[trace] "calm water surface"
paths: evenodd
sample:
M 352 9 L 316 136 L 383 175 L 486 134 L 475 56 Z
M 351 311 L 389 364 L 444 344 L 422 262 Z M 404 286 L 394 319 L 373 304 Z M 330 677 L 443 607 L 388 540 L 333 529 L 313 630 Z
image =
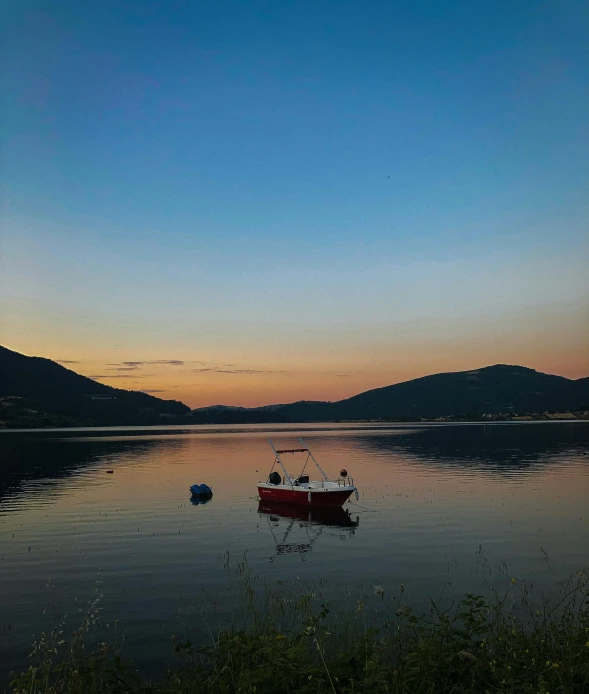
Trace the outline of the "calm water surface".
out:
M 211 627 L 199 617 L 201 607 L 216 594 L 219 614 L 231 607 L 224 562 L 227 551 L 234 562 L 246 552 L 251 572 L 267 580 L 312 581 L 323 578 L 326 591 L 335 598 L 346 593 L 346 586 L 397 588 L 402 581 L 415 605 L 424 604 L 427 595 L 450 597 L 488 590 L 489 568 L 546 587 L 589 564 L 589 423 L 574 422 L 477 425 L 305 425 L 75 430 L 0 433 L 0 679 L 12 668 L 25 666 L 33 637 L 65 614 L 73 628 L 79 605 L 101 590 L 104 626 L 117 617 L 119 633 L 126 632 L 126 653 L 143 665 L 163 665 L 171 656 L 170 636 L 173 632 L 197 640 Z M 273 458 L 265 439 L 270 435 L 282 448 L 295 445 L 302 434 L 324 468 L 333 477 L 345 465 L 361 490 L 359 505 L 349 504 L 350 516 L 316 517 L 258 506 L 256 482 L 266 476 Z M 213 487 L 215 496 L 208 504 L 192 505 L 188 485 L 203 482 Z

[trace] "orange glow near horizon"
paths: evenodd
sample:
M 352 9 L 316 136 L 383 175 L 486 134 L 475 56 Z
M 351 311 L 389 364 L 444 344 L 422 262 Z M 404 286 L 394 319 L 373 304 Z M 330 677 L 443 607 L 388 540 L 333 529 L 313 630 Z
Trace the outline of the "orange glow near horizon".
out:
M 587 318 L 587 300 L 573 304 L 522 310 L 512 315 L 449 321 L 434 319 L 358 325 L 332 324 L 274 328 L 269 324 L 211 325 L 202 329 L 159 321 L 138 321 L 87 316 L 13 302 L 4 313 L 2 345 L 28 355 L 45 357 L 59 362 L 78 373 L 114 387 L 147 392 L 159 398 L 180 400 L 192 408 L 220 404 L 250 407 L 301 400 L 339 400 L 369 390 L 441 372 L 464 371 L 500 363 L 518 365 L 574 379 L 589 375 L 589 322 Z
M 433 348 L 428 344 L 409 351 L 390 349 L 388 358 L 375 349 L 368 359 L 353 353 L 330 361 L 329 356 L 305 361 L 290 355 L 285 356 L 282 363 L 259 362 L 225 363 L 202 366 L 184 356 L 172 359 L 137 359 L 114 357 L 98 360 L 94 355 L 84 360 L 82 355 L 49 349 L 42 355 L 39 350 L 22 350 L 31 355 L 54 359 L 71 370 L 113 387 L 147 392 L 159 398 L 179 400 L 193 408 L 217 404 L 244 406 L 248 407 L 305 400 L 340 400 L 361 392 L 441 372 L 470 370 L 498 363 L 515 364 L 574 379 L 589 375 L 586 351 L 583 344 L 569 346 L 540 344 L 531 350 L 513 344 L 510 349 L 476 348 L 467 341 L 461 348 L 451 343 Z

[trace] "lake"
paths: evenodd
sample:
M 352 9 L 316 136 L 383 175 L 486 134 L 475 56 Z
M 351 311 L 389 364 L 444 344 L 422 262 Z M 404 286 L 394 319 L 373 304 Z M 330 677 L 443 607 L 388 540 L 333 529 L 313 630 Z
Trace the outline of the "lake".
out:
M 381 425 L 348 424 L 85 429 L 0 432 L 0 684 L 10 668 L 25 667 L 34 637 L 68 614 L 68 626 L 75 627 L 79 608 L 100 591 L 103 628 L 125 633 L 125 653 L 149 670 L 162 669 L 172 656 L 171 633 L 198 641 L 212 626 L 201 614 L 214 601 L 217 621 L 232 608 L 225 563 L 241 561 L 246 551 L 249 570 L 265 581 L 322 582 L 324 591 L 336 600 L 361 584 L 366 591 L 395 590 L 403 582 L 410 602 L 422 608 L 428 595 L 449 600 L 469 592 L 487 592 L 491 581 L 514 578 L 548 590 L 554 583 L 589 564 L 589 423 L 528 422 L 499 424 Z M 266 440 L 269 436 L 281 447 L 298 447 L 301 435 L 330 477 L 346 466 L 360 490 L 360 501 L 345 505 L 349 513 L 315 515 L 287 508 L 259 508 L 256 482 L 266 478 L 274 458 Z M 215 493 L 209 504 L 191 504 L 188 485 L 205 482 Z

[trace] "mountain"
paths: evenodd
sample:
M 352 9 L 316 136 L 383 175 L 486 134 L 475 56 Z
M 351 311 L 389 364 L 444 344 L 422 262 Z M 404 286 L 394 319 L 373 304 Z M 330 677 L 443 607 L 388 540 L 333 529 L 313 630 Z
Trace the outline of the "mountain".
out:
M 0 346 L 0 420 L 5 426 L 14 427 L 43 426 L 90 426 L 133 425 L 167 423 L 189 412 L 191 408 L 176 400 L 163 400 L 144 393 L 113 388 L 80 375 L 48 359 L 26 356 Z
M 288 422 L 349 420 L 356 419 L 431 419 L 441 417 L 481 418 L 485 415 L 491 416 L 589 409 L 589 378 L 574 380 L 542 373 L 526 367 L 499 364 L 475 370 L 436 374 L 364 392 L 347 399 L 335 402 L 319 402 L 303 401 L 271 407 L 272 419 L 263 420 Z M 236 421 L 263 421 L 257 418 L 269 408 L 242 408 Z M 204 418 L 210 409 L 199 410 L 198 419 Z M 225 412 L 224 421 L 228 421 L 230 414 Z
M 469 371 L 436 374 L 364 392 L 338 402 L 304 401 L 253 408 L 218 405 L 192 410 L 176 400 L 163 400 L 144 393 L 113 388 L 80 375 L 48 359 L 27 356 L 0 346 L 0 426 L 14 427 L 49 426 L 98 426 L 178 423 L 183 424 L 225 424 L 386 419 L 409 420 L 444 418 L 477 418 L 516 414 L 589 410 L 589 378 L 574 380 L 542 373 L 522 366 L 497 365 Z

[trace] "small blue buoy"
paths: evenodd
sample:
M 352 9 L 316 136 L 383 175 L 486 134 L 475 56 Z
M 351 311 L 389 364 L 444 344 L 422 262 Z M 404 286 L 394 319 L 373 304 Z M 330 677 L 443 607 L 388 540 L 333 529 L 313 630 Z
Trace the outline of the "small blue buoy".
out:
M 189 488 L 193 497 L 211 498 L 213 494 L 212 489 L 208 485 L 204 484 L 199 485 L 195 484 Z

